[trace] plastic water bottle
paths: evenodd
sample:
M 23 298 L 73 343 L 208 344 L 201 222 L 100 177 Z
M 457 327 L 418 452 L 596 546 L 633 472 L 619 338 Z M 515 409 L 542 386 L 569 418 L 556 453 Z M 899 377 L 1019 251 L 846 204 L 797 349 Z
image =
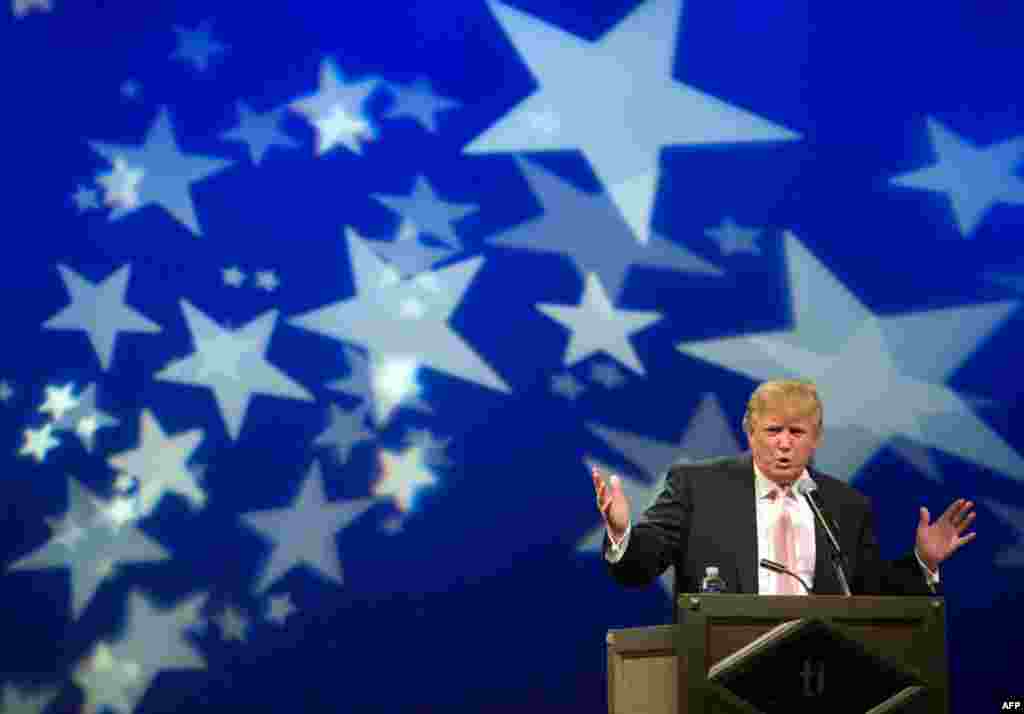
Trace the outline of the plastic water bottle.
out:
M 717 566 L 706 566 L 705 575 L 701 584 L 701 593 L 721 593 L 726 591 L 726 581 L 721 577 Z

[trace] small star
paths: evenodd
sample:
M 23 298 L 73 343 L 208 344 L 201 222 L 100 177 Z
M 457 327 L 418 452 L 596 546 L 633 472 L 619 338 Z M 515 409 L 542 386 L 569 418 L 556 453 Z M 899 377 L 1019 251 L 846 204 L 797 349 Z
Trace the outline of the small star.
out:
M 276 595 L 269 598 L 270 604 L 270 610 L 267 619 L 280 625 L 284 624 L 288 617 L 297 611 L 290 593 L 285 593 L 280 595 Z
M 219 626 L 224 639 L 230 641 L 237 641 L 244 642 L 246 639 L 246 630 L 248 626 L 248 620 L 241 611 L 229 605 L 218 615 L 212 618 Z
M 342 143 L 355 153 L 360 154 L 362 150 L 361 140 L 373 140 L 374 134 L 372 127 L 366 120 L 358 116 L 351 114 L 341 106 L 337 106 L 312 121 L 318 133 L 316 154 L 321 155 Z
M 213 39 L 209 20 L 203 22 L 193 30 L 177 26 L 173 28 L 177 36 L 178 46 L 172 54 L 170 59 L 179 59 L 191 63 L 195 69 L 204 72 L 209 68 L 211 60 L 215 55 L 223 53 L 227 50 L 227 46 Z
M 359 444 L 373 440 L 374 434 L 365 428 L 365 421 L 370 406 L 365 403 L 350 412 L 343 410 L 336 404 L 330 404 L 330 424 L 314 441 L 315 446 L 333 446 L 339 465 L 347 462 L 353 448 Z
M 608 362 L 600 362 L 592 366 L 590 370 L 590 378 L 608 389 L 614 389 L 625 384 L 627 377 L 614 363 Z
M 59 388 L 48 386 L 45 388 L 46 394 L 46 399 L 43 405 L 41 405 L 38 411 L 45 414 L 50 414 L 53 421 L 60 421 L 66 412 L 75 408 L 79 405 L 78 399 L 72 394 L 73 388 L 73 384 L 69 383 Z
M 95 181 L 105 188 L 104 199 L 105 205 L 114 208 L 129 210 L 139 207 L 140 199 L 138 188 L 145 174 L 143 169 L 129 166 L 123 158 L 117 157 L 111 162 L 113 167 L 110 172 L 98 174 Z
M 376 194 L 372 196 L 403 217 L 410 220 L 421 232 L 432 236 L 451 248 L 461 248 L 461 242 L 451 224 L 478 210 L 478 205 L 449 202 L 439 197 L 423 176 L 417 176 L 412 192 L 408 196 Z
M 394 101 L 385 114 L 390 118 L 409 116 L 420 122 L 425 128 L 434 133 L 438 132 L 437 121 L 437 114 L 462 105 L 458 102 L 435 94 L 429 81 L 421 78 L 406 86 L 391 84 L 390 88 L 395 92 Z
M 0 383 L 0 401 L 4 402 L 8 402 L 14 397 L 14 391 L 11 385 L 8 381 L 5 380 Z
M 0 693 L 0 712 L 7 714 L 42 714 L 57 695 L 59 690 L 49 687 L 36 691 L 17 688 L 8 682 L 4 684 L 3 689 Z
M 585 386 L 571 374 L 566 372 L 552 376 L 551 381 L 551 390 L 555 393 L 571 400 L 576 400 L 585 390 Z
M 222 270 L 223 281 L 226 285 L 237 288 L 243 284 L 247 276 L 236 266 L 233 266 Z
M 451 438 L 439 439 L 430 431 L 426 429 L 411 429 L 403 441 L 408 446 L 419 447 L 422 451 L 424 464 L 428 466 L 437 467 L 449 466 L 451 462 L 445 452 L 452 439 Z
M 48 452 L 60 445 L 60 440 L 56 438 L 52 435 L 53 427 L 53 423 L 47 423 L 42 428 L 34 430 L 30 429 L 24 429 L 24 444 L 19 451 L 19 455 L 30 455 L 35 459 L 37 463 L 42 463 L 45 459 Z
M 239 127 L 223 135 L 227 139 L 245 142 L 254 165 L 259 165 L 271 146 L 297 147 L 298 143 L 278 127 L 289 107 L 284 106 L 261 113 L 255 112 L 243 102 L 238 102 Z
M 375 253 L 397 269 L 402 278 L 417 276 L 431 270 L 434 265 L 450 257 L 455 252 L 452 248 L 428 246 L 418 239 L 419 232 L 415 224 L 407 219 L 403 219 L 395 239 L 391 241 L 368 241 L 367 244 Z
M 274 271 L 261 271 L 256 274 L 255 279 L 258 286 L 259 287 L 269 292 L 276 291 L 280 284 L 279 281 Z
M 634 311 L 620 310 L 613 307 L 596 273 L 588 273 L 580 303 L 575 306 L 548 304 L 538 304 L 537 309 L 568 328 L 571 334 L 564 360 L 566 367 L 598 351 L 605 351 L 623 364 L 640 374 L 644 374 L 644 369 L 629 340 L 630 334 L 644 329 L 662 317 L 659 313 L 651 311 Z
M 423 447 L 413 446 L 398 453 L 384 449 L 380 449 L 380 477 L 373 487 L 374 496 L 392 497 L 397 508 L 404 513 L 411 509 L 414 496 L 422 486 L 430 486 L 437 483 L 437 478 L 425 467 Z
M 725 255 L 741 252 L 756 254 L 760 254 L 760 250 L 756 243 L 756 239 L 760 233 L 758 229 L 743 227 L 737 224 L 732 217 L 726 216 L 717 227 L 705 229 L 705 235 L 717 242 L 720 250 Z
M 99 196 L 97 191 L 80 185 L 72 196 L 74 202 L 79 213 L 94 209 L 99 209 L 100 205 Z

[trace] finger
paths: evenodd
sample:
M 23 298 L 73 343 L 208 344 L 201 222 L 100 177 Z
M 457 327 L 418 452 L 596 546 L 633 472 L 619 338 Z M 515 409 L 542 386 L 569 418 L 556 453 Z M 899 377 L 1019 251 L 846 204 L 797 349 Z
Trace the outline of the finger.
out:
M 930 522 L 930 513 L 926 507 L 922 506 L 919 510 L 919 527 L 927 527 Z
M 967 529 L 974 520 L 977 514 L 972 512 L 965 518 L 956 526 L 958 532 L 962 533 L 963 531 Z

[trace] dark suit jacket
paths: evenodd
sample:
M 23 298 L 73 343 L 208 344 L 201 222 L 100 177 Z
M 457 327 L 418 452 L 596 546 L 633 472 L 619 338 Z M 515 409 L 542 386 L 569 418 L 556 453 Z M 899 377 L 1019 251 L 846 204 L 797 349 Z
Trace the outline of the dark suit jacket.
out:
M 706 565 L 716 565 L 726 582 L 728 592 L 757 593 L 759 568 L 756 523 L 755 479 L 751 454 L 674 466 L 667 473 L 662 491 L 632 527 L 629 544 L 620 562 L 608 566 L 613 577 L 624 586 L 643 586 L 652 582 L 671 565 L 675 566 L 675 597 L 681 592 L 699 592 Z M 924 573 L 912 551 L 894 562 L 881 560 L 869 499 L 844 482 L 811 469 L 823 505 L 839 526 L 837 537 L 849 564 L 846 570 L 852 594 L 931 595 Z M 816 523 L 816 560 L 813 594 L 841 594 L 839 583 L 830 560 L 830 547 L 823 529 Z

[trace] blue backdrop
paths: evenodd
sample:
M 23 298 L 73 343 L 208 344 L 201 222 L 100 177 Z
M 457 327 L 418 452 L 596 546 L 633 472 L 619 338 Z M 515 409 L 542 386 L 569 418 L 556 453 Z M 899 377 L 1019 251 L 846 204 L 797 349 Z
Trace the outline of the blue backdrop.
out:
M 2 31 L 6 338 L 0 365 L 0 433 L 7 444 L 2 503 L 0 709 L 17 712 L 322 711 L 601 712 L 605 706 L 604 635 L 607 629 L 670 622 L 670 579 L 633 592 L 612 583 L 598 554 L 600 530 L 585 458 L 619 470 L 638 510 L 668 463 L 744 449 L 739 423 L 747 395 L 762 378 L 813 377 L 825 398 L 825 434 L 817 464 L 874 497 L 885 556 L 909 549 L 920 504 L 937 514 L 958 495 L 977 500 L 979 538 L 944 566 L 954 711 L 984 711 L 1013 692 L 1020 635 L 1015 599 L 1024 562 L 1024 470 L 1020 365 L 1024 216 L 1021 8 L 1012 2 L 757 3 L 722 0 L 304 3 L 236 3 L 10 0 Z

